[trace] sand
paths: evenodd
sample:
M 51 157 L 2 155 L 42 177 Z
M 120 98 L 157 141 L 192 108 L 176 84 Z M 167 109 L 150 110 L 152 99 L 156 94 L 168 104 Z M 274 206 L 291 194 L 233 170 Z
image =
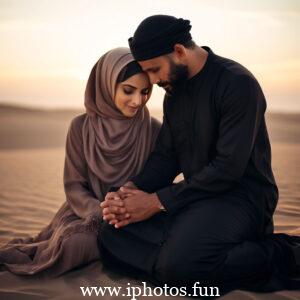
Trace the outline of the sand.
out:
M 57 210 L 65 200 L 62 182 L 62 173 L 64 161 L 64 148 L 66 132 L 71 119 L 81 111 L 48 111 L 28 109 L 0 105 L 0 245 L 15 237 L 25 237 L 37 234 L 43 226 L 47 225 Z M 267 114 L 267 122 L 272 146 L 273 162 L 273 168 L 280 192 L 279 202 L 275 215 L 275 231 L 300 235 L 300 181 L 299 177 L 300 163 L 299 155 L 300 151 L 300 115 Z M 12 275 L 7 272 L 0 272 L 0 299 L 82 299 L 79 286 L 126 286 L 128 281 L 132 285 L 141 286 L 141 283 L 104 270 L 101 262 L 95 262 L 83 268 L 71 272 L 59 278 L 50 280 L 39 276 L 32 278 Z M 257 294 L 239 291 L 235 291 L 227 295 L 222 299 L 300 299 L 300 292 L 294 291 L 285 291 L 269 294 Z M 152 115 L 161 118 L 161 111 L 152 111 Z M 119 298 L 106 296 L 104 298 Z

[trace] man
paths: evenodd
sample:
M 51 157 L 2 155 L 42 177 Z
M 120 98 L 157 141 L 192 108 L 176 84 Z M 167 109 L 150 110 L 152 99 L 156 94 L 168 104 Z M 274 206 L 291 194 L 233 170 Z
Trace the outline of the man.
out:
M 155 15 L 144 20 L 138 27 L 129 43 L 133 55 L 150 78 L 151 82 L 166 89 L 163 124 L 155 148 L 142 171 L 117 192 L 108 194 L 102 204 L 104 224 L 99 237 L 100 248 L 117 261 L 147 273 L 159 282 L 180 286 L 185 285 L 191 286 L 195 282 L 218 285 L 224 293 L 235 288 L 263 291 L 290 287 L 271 280 L 275 276 L 288 275 L 296 266 L 295 249 L 300 239 L 282 234 L 274 234 L 272 217 L 278 200 L 278 191 L 271 167 L 271 150 L 264 115 L 266 108 L 265 97 L 256 79 L 246 68 L 236 62 L 216 55 L 210 48 L 197 46 L 192 39 L 190 21 L 164 15 Z M 174 178 L 182 172 L 185 179 L 174 185 Z M 272 282 L 266 287 L 266 280 Z

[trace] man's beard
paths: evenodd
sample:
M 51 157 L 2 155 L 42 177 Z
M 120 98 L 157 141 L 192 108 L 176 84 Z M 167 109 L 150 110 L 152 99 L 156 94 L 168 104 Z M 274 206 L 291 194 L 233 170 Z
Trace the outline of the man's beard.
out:
M 180 64 L 176 64 L 171 60 L 170 59 L 170 64 L 169 81 L 167 82 L 162 82 L 158 83 L 159 86 L 164 88 L 166 90 L 167 94 L 174 94 L 175 92 L 183 87 L 187 81 L 189 76 L 188 67 L 185 65 Z

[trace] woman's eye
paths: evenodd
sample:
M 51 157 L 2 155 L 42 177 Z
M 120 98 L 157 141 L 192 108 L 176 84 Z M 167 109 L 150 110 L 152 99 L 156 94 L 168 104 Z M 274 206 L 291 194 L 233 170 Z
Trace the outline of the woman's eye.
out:
M 132 90 L 127 89 L 123 89 L 124 93 L 128 95 L 132 94 Z

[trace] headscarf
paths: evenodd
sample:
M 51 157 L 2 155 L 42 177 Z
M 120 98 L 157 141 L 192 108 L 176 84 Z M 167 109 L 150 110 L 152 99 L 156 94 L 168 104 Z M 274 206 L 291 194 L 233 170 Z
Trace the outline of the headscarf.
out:
M 108 52 L 100 58 L 93 68 L 89 77 L 85 93 L 85 104 L 87 116 L 84 122 L 82 131 L 83 141 L 84 153 L 90 173 L 92 188 L 97 195 L 105 195 L 109 186 L 119 186 L 123 184 L 130 178 L 137 174 L 142 168 L 146 159 L 149 155 L 153 144 L 153 131 L 150 114 L 146 106 L 142 108 L 131 118 L 125 116 L 119 111 L 114 102 L 117 78 L 122 69 L 134 59 L 128 48 L 117 48 Z

